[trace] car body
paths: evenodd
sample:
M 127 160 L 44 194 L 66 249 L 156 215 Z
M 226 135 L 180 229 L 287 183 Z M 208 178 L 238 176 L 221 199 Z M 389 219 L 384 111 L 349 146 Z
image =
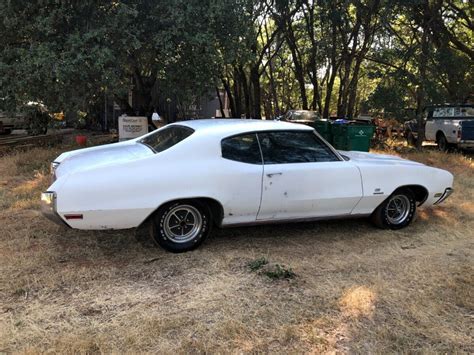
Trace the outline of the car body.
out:
M 440 150 L 444 151 L 451 147 L 456 147 L 462 149 L 474 149 L 474 105 L 443 105 L 428 107 L 425 110 L 424 118 L 425 140 L 437 143 Z M 410 145 L 414 144 L 418 136 L 418 123 L 416 119 L 405 122 L 405 135 Z
M 452 192 L 453 177 L 449 172 L 393 156 L 356 152 L 338 152 L 318 135 L 312 127 L 285 122 L 233 119 L 209 119 L 175 123 L 133 140 L 63 153 L 52 164 L 54 182 L 42 196 L 44 213 L 49 218 L 77 229 L 125 229 L 139 226 L 160 214 L 177 201 L 189 201 L 187 212 L 192 217 L 196 211 L 205 208 L 206 220 L 196 216 L 203 223 L 208 222 L 221 227 L 250 224 L 319 219 L 370 216 L 398 190 L 407 190 L 412 204 L 428 206 L 439 203 Z M 186 228 L 183 217 L 174 217 Z M 192 248 L 183 247 L 183 252 Z M 172 246 L 165 248 L 174 251 Z
M 304 124 L 306 125 L 313 126 L 315 120 L 321 119 L 319 113 L 315 111 L 305 110 L 289 110 L 282 116 L 280 118 L 281 121 L 285 121 L 300 124 Z

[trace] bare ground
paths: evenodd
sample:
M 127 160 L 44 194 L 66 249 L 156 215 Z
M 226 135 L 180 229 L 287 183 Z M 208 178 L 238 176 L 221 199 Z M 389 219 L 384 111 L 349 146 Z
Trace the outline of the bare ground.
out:
M 378 353 L 397 352 L 474 353 L 474 163 L 471 157 L 432 151 L 395 153 L 432 165 L 448 169 L 455 175 L 455 192 L 445 204 L 433 209 L 421 209 L 414 224 L 402 231 L 380 231 L 364 220 L 335 221 L 216 230 L 198 251 L 177 255 L 136 242 L 134 231 L 91 232 L 62 229 L 45 220 L 38 212 L 38 194 L 48 186 L 48 163 L 62 150 L 41 148 L 0 157 L 0 352 L 40 353 L 155 352 L 171 353 L 206 352 L 229 352 L 330 353 L 337 352 Z M 264 258 L 272 266 L 278 264 L 296 275 L 292 278 L 271 278 L 262 271 L 252 271 L 248 264 Z

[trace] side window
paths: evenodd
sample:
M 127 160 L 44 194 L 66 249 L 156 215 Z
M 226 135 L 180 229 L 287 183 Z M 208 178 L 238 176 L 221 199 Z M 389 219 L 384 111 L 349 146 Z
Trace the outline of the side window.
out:
M 264 160 L 264 164 L 278 164 L 295 163 L 322 162 L 339 161 L 339 159 L 326 144 L 319 140 L 317 136 L 311 131 L 277 131 L 273 132 L 263 132 L 258 134 Z
M 262 164 L 262 160 L 259 146 L 256 134 L 246 134 L 244 135 L 235 136 L 224 139 L 221 144 L 222 153 L 222 157 L 227 159 L 245 163 L 256 164 Z

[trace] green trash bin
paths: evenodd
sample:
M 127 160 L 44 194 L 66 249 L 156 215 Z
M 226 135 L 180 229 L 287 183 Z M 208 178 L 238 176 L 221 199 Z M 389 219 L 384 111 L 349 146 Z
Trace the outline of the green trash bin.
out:
M 332 138 L 331 127 L 332 125 L 330 121 L 326 119 L 319 119 L 314 121 L 313 126 L 318 133 L 327 141 L 332 144 Z
M 333 124 L 332 129 L 331 127 L 333 137 L 332 141 L 333 145 L 336 149 L 343 150 L 352 151 L 362 151 L 367 152 L 369 151 L 371 142 L 375 129 L 374 125 L 363 125 L 341 124 Z

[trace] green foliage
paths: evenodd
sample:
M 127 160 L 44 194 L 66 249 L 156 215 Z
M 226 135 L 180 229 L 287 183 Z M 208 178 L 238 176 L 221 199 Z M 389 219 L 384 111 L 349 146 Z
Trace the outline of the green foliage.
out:
M 27 129 L 28 133 L 34 135 L 45 134 L 52 119 L 52 118 L 46 109 L 42 105 L 30 103 L 22 107 L 22 112 L 27 122 Z
M 264 256 L 256 259 L 249 262 L 246 266 L 253 272 L 257 272 L 261 275 L 263 275 L 273 280 L 286 279 L 293 279 L 296 275 L 291 269 L 283 265 L 277 264 L 269 264 L 268 260 Z
M 268 264 L 268 260 L 264 257 L 260 257 L 260 258 L 250 261 L 247 265 L 250 269 L 252 271 L 257 271 L 261 269 L 264 265 Z
M 293 279 L 296 275 L 291 269 L 281 265 L 277 264 L 275 264 L 273 268 L 270 268 L 264 272 L 264 276 L 265 275 L 271 279 L 275 280 L 282 279 Z
M 473 94 L 473 42 L 472 9 L 466 1 L 432 2 L 425 0 L 314 1 L 310 0 L 265 2 L 253 0 L 120 0 L 85 1 L 47 0 L 5 0 L 0 3 L 0 110 L 20 110 L 30 101 L 42 103 L 52 112 L 64 111 L 67 117 L 77 117 L 77 111 L 86 112 L 88 117 L 100 110 L 105 96 L 112 98 L 127 109 L 127 93 L 133 86 L 140 112 L 146 113 L 156 106 L 173 104 L 181 108 L 181 114 L 199 98 L 214 94 L 216 86 L 226 88 L 234 114 L 259 117 L 261 108 L 268 117 L 303 106 L 329 114 L 355 115 L 361 106 L 366 110 L 386 110 L 398 115 L 406 108 L 420 105 L 422 95 L 425 103 L 464 102 Z
M 210 3 L 194 0 L 145 1 L 141 0 L 92 2 L 46 1 L 30 1 L 20 0 L 0 2 L 0 33 L 4 42 L 0 49 L 0 94 L 2 108 L 13 110 L 30 101 L 42 102 L 52 112 L 65 111 L 69 113 L 87 109 L 103 99 L 104 94 L 121 98 L 126 102 L 126 96 L 133 83 L 142 101 L 143 110 L 147 110 L 157 101 L 160 94 L 182 100 L 194 95 L 203 95 L 214 88 L 219 66 L 216 60 L 219 56 L 217 43 L 222 43 L 227 38 L 231 38 L 218 14 L 233 13 L 222 8 L 230 6 L 230 2 Z

